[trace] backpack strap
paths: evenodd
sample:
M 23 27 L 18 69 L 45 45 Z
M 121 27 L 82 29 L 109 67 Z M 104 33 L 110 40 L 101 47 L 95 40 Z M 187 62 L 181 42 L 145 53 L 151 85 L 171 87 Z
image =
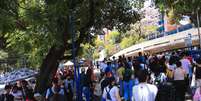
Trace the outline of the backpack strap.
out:
M 110 98 L 111 101 L 111 99 L 110 92 L 113 87 L 113 86 L 110 88 L 108 87 L 109 90 L 108 91 L 106 87 L 106 89 L 107 99 L 109 94 Z
M 109 90 L 106 89 L 106 91 L 108 94 L 113 87 L 111 88 L 108 87 Z

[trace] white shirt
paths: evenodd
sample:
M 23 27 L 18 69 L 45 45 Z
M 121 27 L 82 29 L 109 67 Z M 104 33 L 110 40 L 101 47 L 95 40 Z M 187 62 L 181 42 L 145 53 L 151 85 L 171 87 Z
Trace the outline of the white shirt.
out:
M 176 70 L 175 68 L 174 75 L 174 80 L 184 80 L 185 74 L 185 70 L 181 68 L 177 68 Z
M 12 92 L 11 94 L 15 97 L 20 98 L 18 97 L 22 97 L 22 91 L 18 91 L 15 93 Z
M 114 86 L 109 90 L 109 89 L 108 85 L 105 89 L 104 87 L 103 96 L 103 98 L 107 100 L 105 101 L 118 101 L 116 96 L 119 92 L 119 91 L 118 87 Z M 108 90 L 111 98 L 111 100 L 107 99 L 107 94 Z M 107 90 L 107 91 L 106 92 L 106 90 Z
M 169 65 L 171 64 L 167 63 L 168 70 L 169 69 L 173 71 L 174 71 L 176 67 L 176 64 Z
M 107 69 L 107 64 L 106 64 L 103 62 L 100 63 L 100 68 L 102 72 L 105 72 L 106 67 Z
M 184 59 L 180 60 L 182 64 L 182 66 L 186 73 L 189 74 L 189 69 L 191 65 L 190 61 L 187 59 Z
M 133 94 L 132 101 L 155 101 L 155 98 L 157 94 L 158 90 L 158 88 L 154 85 L 153 85 L 146 83 L 140 83 L 140 84 L 133 87 Z
M 55 93 L 55 91 L 53 87 L 52 87 L 48 89 L 47 88 L 46 97 L 46 98 L 50 98 L 49 97 L 52 90 L 52 93 Z M 64 95 L 64 90 L 61 88 L 59 92 L 59 94 Z M 50 90 L 51 88 L 51 92 Z

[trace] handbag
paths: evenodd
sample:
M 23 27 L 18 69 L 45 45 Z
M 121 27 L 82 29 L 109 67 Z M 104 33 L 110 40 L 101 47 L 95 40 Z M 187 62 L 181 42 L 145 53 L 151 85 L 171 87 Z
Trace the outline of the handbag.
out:
M 173 71 L 172 71 L 168 69 L 166 69 L 166 74 L 168 78 L 173 78 L 173 74 L 174 75 Z
M 192 80 L 190 86 L 192 88 L 196 86 L 196 82 L 195 73 L 196 68 L 194 68 L 192 75 Z

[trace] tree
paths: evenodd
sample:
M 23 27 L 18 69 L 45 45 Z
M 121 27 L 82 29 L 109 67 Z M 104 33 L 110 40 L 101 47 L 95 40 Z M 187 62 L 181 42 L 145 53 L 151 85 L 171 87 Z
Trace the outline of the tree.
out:
M 124 35 L 122 37 L 122 41 L 121 39 L 120 45 L 121 49 L 124 49 L 138 43 L 143 41 L 144 32 L 146 31 L 142 30 L 142 26 L 138 23 L 140 22 L 138 22 L 133 25 L 131 25 L 131 30 L 128 30 L 125 34 L 121 34 Z
M 117 46 L 120 41 L 121 36 L 120 38 L 120 32 L 116 30 L 111 30 L 113 31 L 108 31 L 110 32 L 106 34 L 105 37 L 104 43 L 104 47 L 108 56 L 109 56 L 117 52 L 118 51 Z
M 107 39 L 105 40 L 112 44 L 118 43 L 120 40 L 120 32 L 119 32 L 115 30 L 112 31 L 107 34 L 105 39 Z
M 139 35 L 131 35 L 133 36 L 125 37 L 123 38 L 120 44 L 121 49 L 124 49 L 129 47 L 133 45 L 143 41 L 143 37 L 142 39 Z
M 37 79 L 37 86 L 36 88 L 38 92 L 43 93 L 47 88 L 53 75 L 57 68 L 60 60 L 68 58 L 72 58 L 71 51 L 72 42 L 71 40 L 73 33 L 76 33 L 75 42 L 75 50 L 77 54 L 81 43 L 87 43 L 89 38 L 85 36 L 92 37 L 90 32 L 97 33 L 103 28 L 113 29 L 114 27 L 122 31 L 129 29 L 131 23 L 135 23 L 139 19 L 139 15 L 134 11 L 129 3 L 131 1 L 119 0 L 62 0 L 58 1 L 54 0 L 1 0 L 0 7 L 0 31 L 6 40 L 7 44 L 7 48 L 14 49 L 20 53 L 25 54 L 30 62 L 36 61 L 36 66 L 40 65 L 40 71 L 39 75 Z
M 2 50 L 0 50 L 0 59 L 4 59 L 8 57 L 8 53 Z
M 160 9 L 162 11 L 167 11 L 165 12 L 169 15 L 173 15 L 171 16 L 169 16 L 173 19 L 177 19 L 177 20 L 181 19 L 181 16 L 185 15 L 190 16 L 193 23 L 196 24 L 197 24 L 196 21 L 197 21 L 196 16 L 197 16 L 196 13 L 198 11 L 200 15 L 201 11 L 200 6 L 201 5 L 201 1 L 199 0 L 189 0 L 191 1 L 187 0 L 157 0 L 155 1 L 157 5 Z
M 82 50 L 82 55 L 80 56 L 86 59 L 91 59 L 92 60 L 98 57 L 96 53 L 95 55 L 96 52 L 95 47 L 88 43 L 81 45 L 82 47 L 81 46 Z

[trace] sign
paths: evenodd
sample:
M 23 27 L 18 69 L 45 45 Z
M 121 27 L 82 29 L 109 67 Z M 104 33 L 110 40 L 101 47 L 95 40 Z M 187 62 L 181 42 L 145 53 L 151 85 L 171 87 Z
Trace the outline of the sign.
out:
M 187 47 L 191 47 L 192 45 L 192 37 L 190 33 L 189 33 L 187 38 L 184 39 L 185 43 L 186 48 Z

